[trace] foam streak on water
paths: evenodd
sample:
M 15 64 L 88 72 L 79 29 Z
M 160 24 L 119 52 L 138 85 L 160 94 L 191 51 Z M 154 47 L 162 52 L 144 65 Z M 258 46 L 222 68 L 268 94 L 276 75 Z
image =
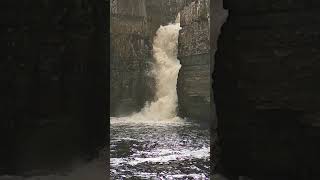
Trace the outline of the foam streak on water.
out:
M 111 176 L 114 179 L 128 179 L 132 178 L 143 179 L 187 179 L 197 179 L 201 176 L 201 179 L 208 179 L 210 168 L 210 149 L 209 130 L 191 123 L 180 124 L 162 123 L 163 124 L 130 123 L 124 122 L 122 123 L 111 124 L 111 140 L 110 153 Z

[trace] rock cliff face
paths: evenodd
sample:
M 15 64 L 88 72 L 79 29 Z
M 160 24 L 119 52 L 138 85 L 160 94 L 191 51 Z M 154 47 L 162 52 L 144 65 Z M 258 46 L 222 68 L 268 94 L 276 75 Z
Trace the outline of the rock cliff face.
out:
M 216 55 L 214 79 L 214 97 L 217 108 L 217 112 L 222 149 L 221 162 L 225 169 L 232 174 L 242 175 L 247 174 L 258 179 L 263 179 L 269 175 L 268 179 L 319 179 L 318 165 L 320 158 L 318 153 L 320 149 L 319 108 L 320 100 L 318 80 L 320 66 L 319 61 L 320 28 L 319 23 L 320 9 L 319 2 L 311 0 L 275 1 L 261 0 L 257 1 L 249 0 L 240 1 L 236 0 L 224 0 L 224 8 L 229 10 L 229 17 L 222 30 L 218 45 L 218 51 Z
M 36 0 L 31 2 L 10 0 L 3 3 L 1 7 L 1 30 L 5 35 L 1 45 L 1 103 L 0 138 L 1 142 L 0 159 L 0 171 L 13 171 L 41 168 L 46 168 L 50 165 L 54 168 L 67 163 L 72 158 L 85 154 L 89 154 L 106 141 L 106 93 L 107 89 L 105 77 L 106 71 L 106 31 L 107 27 L 105 11 L 107 7 L 105 3 L 93 0 L 83 1 L 74 1 Z
M 143 107 L 145 101 L 150 100 L 150 96 L 152 79 L 148 77 L 148 72 L 150 69 L 150 63 L 152 62 L 151 55 L 152 42 L 147 30 L 148 28 L 145 0 L 113 0 L 111 3 L 111 56 L 111 79 L 110 77 L 111 97 L 110 101 L 111 107 L 111 116 L 125 115 L 130 112 L 137 111 Z
M 149 26 L 149 32 L 152 38 L 155 34 L 160 25 L 166 25 L 175 21 L 177 15 L 179 11 L 180 11 L 192 1 L 190 0 L 160 0 L 162 1 L 156 0 L 147 0 L 147 10 Z
M 198 120 L 208 121 L 210 116 L 210 52 L 209 19 L 209 0 L 202 0 L 198 1 L 193 1 L 186 6 L 180 13 L 181 28 L 179 36 L 179 49 L 178 58 L 182 65 L 179 73 L 177 89 L 179 102 L 179 111 L 182 116 Z

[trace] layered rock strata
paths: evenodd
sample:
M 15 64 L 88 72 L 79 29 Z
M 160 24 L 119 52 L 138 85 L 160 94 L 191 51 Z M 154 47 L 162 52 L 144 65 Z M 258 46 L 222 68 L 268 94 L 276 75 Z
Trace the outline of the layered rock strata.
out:
M 180 20 L 182 29 L 180 30 L 179 39 L 179 49 L 178 58 L 180 61 L 182 66 L 179 73 L 177 89 L 179 102 L 179 111 L 181 116 L 204 121 L 209 121 L 210 115 L 210 52 L 209 19 L 209 0 L 201 0 L 199 1 L 193 1 L 185 7 L 180 13 Z

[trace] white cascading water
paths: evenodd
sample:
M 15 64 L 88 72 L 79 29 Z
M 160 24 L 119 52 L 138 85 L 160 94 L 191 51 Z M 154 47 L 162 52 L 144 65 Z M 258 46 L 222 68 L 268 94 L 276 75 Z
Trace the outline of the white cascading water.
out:
M 153 102 L 147 102 L 144 108 L 138 113 L 136 113 L 128 117 L 116 118 L 118 121 L 121 120 L 140 122 L 147 121 L 153 121 L 176 120 L 181 119 L 177 115 L 177 108 L 178 100 L 176 87 L 177 83 L 178 74 L 181 67 L 180 61 L 177 59 L 178 47 L 178 39 L 180 27 L 180 13 L 177 17 L 175 23 L 164 26 L 160 26 L 156 33 L 153 43 L 153 56 L 155 60 L 151 74 L 154 78 L 156 82 L 156 86 L 155 99 Z M 115 120 L 113 117 L 111 120 Z
M 177 116 L 178 97 L 177 96 L 177 84 L 178 74 L 181 67 L 180 61 L 177 59 L 179 30 L 181 29 L 178 15 L 176 22 L 165 26 L 160 26 L 156 33 L 153 43 L 153 54 L 155 61 L 152 69 L 151 74 L 155 80 L 155 94 L 154 101 L 147 103 L 139 112 L 127 117 L 111 118 L 110 139 L 110 175 L 116 179 L 125 178 L 154 179 L 206 179 L 207 167 L 197 167 L 197 164 L 209 164 L 210 157 L 209 132 L 200 128 L 197 124 L 194 124 Z M 197 162 L 193 164 L 191 167 L 190 162 Z

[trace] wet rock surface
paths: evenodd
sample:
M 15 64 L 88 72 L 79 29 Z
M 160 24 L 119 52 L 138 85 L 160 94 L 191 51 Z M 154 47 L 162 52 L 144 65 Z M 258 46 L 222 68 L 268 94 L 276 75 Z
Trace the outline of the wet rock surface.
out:
M 201 121 L 209 121 L 210 109 L 210 40 L 209 31 L 210 27 L 209 22 L 209 9 L 210 5 L 208 0 L 202 0 L 198 1 L 193 1 L 186 6 L 180 13 L 180 22 L 182 28 L 179 33 L 179 49 L 178 58 L 182 65 L 179 73 L 177 89 L 179 102 L 179 112 L 181 116 L 200 120 Z
M 318 25 L 319 15 L 319 5 L 314 1 L 305 1 L 301 0 L 291 1 L 244 1 L 224 0 L 224 8 L 229 10 L 229 17 L 222 30 L 218 45 L 218 51 L 215 57 L 214 88 L 214 98 L 217 109 L 217 116 L 219 120 L 219 136 L 222 145 L 221 164 L 228 173 L 240 175 L 249 175 L 255 179 L 319 179 L 318 163 L 320 159 L 319 154 L 314 152 L 319 151 L 319 129 L 317 125 L 318 120 L 319 88 L 317 81 L 320 66 L 318 62 L 319 53 L 316 47 L 320 44 L 319 33 L 320 29 Z

